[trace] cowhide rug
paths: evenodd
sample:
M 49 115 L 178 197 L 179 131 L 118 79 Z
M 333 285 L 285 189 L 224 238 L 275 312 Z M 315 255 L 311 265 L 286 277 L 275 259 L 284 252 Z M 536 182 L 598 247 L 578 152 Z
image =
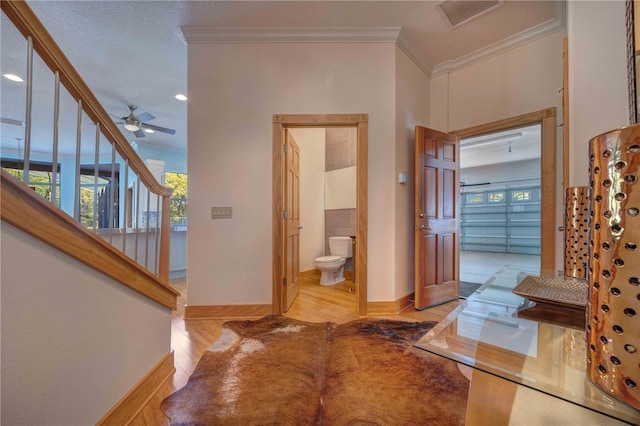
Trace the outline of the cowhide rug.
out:
M 434 326 L 434 322 L 407 323 L 402 321 L 362 319 L 339 325 L 332 323 L 308 323 L 280 316 L 270 316 L 254 321 L 229 321 L 224 324 L 221 337 L 206 351 L 185 387 L 166 398 L 160 407 L 171 419 L 172 425 L 345 425 L 359 424 L 382 425 L 451 425 L 464 424 L 469 381 L 459 372 L 455 363 L 413 347 L 413 343 Z

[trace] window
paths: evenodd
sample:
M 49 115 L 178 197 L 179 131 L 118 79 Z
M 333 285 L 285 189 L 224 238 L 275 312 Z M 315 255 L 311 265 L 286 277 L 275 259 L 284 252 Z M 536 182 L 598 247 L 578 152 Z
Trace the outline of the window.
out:
M 520 191 L 513 191 L 512 194 L 512 200 L 515 201 L 528 201 L 532 199 L 531 192 L 532 191 L 527 190 L 524 190 Z
M 87 228 L 93 228 L 95 219 L 95 224 L 96 228 L 119 228 L 119 165 L 115 165 L 114 181 L 112 183 L 112 177 L 111 164 L 102 164 L 98 166 L 98 176 L 96 181 L 95 172 L 95 165 L 81 165 L 80 172 L 80 223 Z M 94 205 L 97 209 L 94 215 Z M 108 207 L 113 203 L 112 209 Z
M 52 163 L 29 161 L 29 177 L 28 186 L 45 199 L 51 201 L 51 195 L 53 186 L 53 168 Z M 1 159 L 1 166 L 10 174 L 22 181 L 24 174 L 22 161 L 13 159 Z M 54 204 L 60 208 L 60 165 L 58 164 L 56 168 L 56 199 Z
M 173 226 L 187 226 L 187 173 L 169 172 L 165 172 L 165 186 L 169 187 L 174 189 L 171 200 L 170 215 L 170 224 Z
M 467 194 L 467 200 L 466 198 L 467 204 L 476 204 L 483 203 L 483 194 L 481 193 L 479 194 Z
M 505 193 L 503 192 L 493 192 L 488 194 L 488 199 L 489 203 L 499 203 L 504 201 L 505 199 Z

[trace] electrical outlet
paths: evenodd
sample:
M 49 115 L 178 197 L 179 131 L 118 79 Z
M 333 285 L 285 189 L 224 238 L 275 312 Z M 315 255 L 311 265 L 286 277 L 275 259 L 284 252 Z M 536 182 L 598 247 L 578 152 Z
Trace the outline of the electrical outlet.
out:
M 211 210 L 211 215 L 212 219 L 217 219 L 232 218 L 232 207 L 212 207 Z

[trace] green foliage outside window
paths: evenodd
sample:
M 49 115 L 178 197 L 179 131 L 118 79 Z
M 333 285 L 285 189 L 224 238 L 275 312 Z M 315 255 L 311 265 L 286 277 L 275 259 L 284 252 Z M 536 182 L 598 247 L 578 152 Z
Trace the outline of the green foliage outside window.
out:
M 80 222 L 84 227 L 89 229 L 95 226 L 99 228 L 108 227 L 108 218 L 101 217 L 101 215 L 109 215 L 108 211 L 100 211 L 99 200 L 97 199 L 105 193 L 104 191 L 110 186 L 110 179 L 98 176 L 97 183 L 93 171 L 87 168 L 81 169 L 80 182 Z M 116 207 L 114 213 L 116 216 L 118 214 L 117 199 L 115 199 Z M 94 206 L 99 209 L 94 212 Z M 108 199 L 109 194 L 105 195 Z M 96 188 L 98 192 L 95 192 Z
M 37 194 L 50 201 L 51 201 L 52 183 L 52 177 L 53 173 L 49 171 L 30 170 L 28 186 L 32 188 Z M 24 172 L 18 169 L 5 167 L 4 169 L 10 174 L 17 178 L 18 180 L 23 181 Z M 59 207 L 60 205 L 60 184 L 59 173 L 56 180 L 57 193 L 55 205 Z
M 165 172 L 165 186 L 169 187 L 174 189 L 171 200 L 170 216 L 171 220 L 171 225 L 186 226 L 187 224 L 187 185 L 188 181 L 186 173 L 169 172 Z

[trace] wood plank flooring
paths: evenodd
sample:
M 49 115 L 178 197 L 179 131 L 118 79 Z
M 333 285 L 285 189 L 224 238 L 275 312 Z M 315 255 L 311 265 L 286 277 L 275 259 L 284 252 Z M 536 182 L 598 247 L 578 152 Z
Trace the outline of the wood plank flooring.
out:
M 167 382 L 147 404 L 131 424 L 136 425 L 170 425 L 169 419 L 159 409 L 162 399 L 185 385 L 205 350 L 220 336 L 222 324 L 227 320 L 184 320 L 184 308 L 187 298 L 187 280 L 175 280 L 170 285 L 181 293 L 178 303 L 178 308 L 172 315 L 172 347 L 174 351 L 176 371 L 171 382 Z M 326 322 L 343 323 L 360 318 L 355 311 L 355 293 L 346 291 L 350 283 L 347 280 L 343 286 L 324 287 L 319 285 L 317 277 L 301 278 L 300 293 L 285 316 L 311 322 Z M 408 321 L 439 321 L 460 304 L 460 300 L 451 302 L 418 312 L 411 306 L 399 314 L 384 316 L 387 318 Z

